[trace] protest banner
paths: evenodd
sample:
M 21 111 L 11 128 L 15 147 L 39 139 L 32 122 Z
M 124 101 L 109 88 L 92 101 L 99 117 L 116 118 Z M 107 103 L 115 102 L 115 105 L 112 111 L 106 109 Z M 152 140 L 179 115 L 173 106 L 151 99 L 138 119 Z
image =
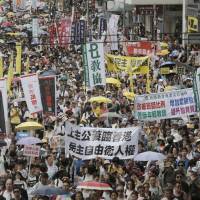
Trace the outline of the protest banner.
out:
M 181 89 L 183 90 L 178 90 L 167 92 L 160 93 L 156 93 L 144 95 L 139 95 L 135 97 L 135 117 L 139 120 L 157 120 L 161 119 L 178 118 L 184 116 L 192 115 L 196 113 L 195 105 L 194 94 L 192 89 Z
M 60 24 L 58 26 L 58 38 L 59 46 L 64 47 L 68 47 L 69 43 L 70 45 L 70 40 L 71 24 L 71 19 L 70 17 L 66 17 L 66 18 L 61 19 Z
M 95 86 L 100 85 L 106 85 L 105 69 L 104 58 L 104 52 L 103 43 L 98 43 L 91 42 L 93 43 L 88 43 L 84 45 L 83 46 L 83 53 L 85 80 L 86 86 L 92 88 Z
M 112 14 L 108 22 L 107 30 L 108 34 L 108 40 L 111 44 L 111 50 L 118 50 L 119 46 L 118 48 L 118 35 L 117 37 L 118 31 L 118 23 L 120 16 L 118 15 Z
M 144 66 L 148 66 L 148 62 L 149 58 L 148 56 L 142 57 L 137 57 L 121 56 L 117 56 L 109 54 L 106 55 L 107 67 L 108 71 L 116 71 L 114 72 L 121 71 L 128 71 L 129 69 L 133 69 L 133 70 L 139 67 Z
M 7 134 L 8 128 L 7 129 L 8 121 L 8 102 L 7 87 L 6 79 L 0 79 L 0 86 L 1 100 L 0 100 L 2 105 L 1 108 L 0 113 L 2 114 L 0 114 L 2 119 L 0 121 L 1 125 L 0 126 L 3 127 L 5 126 L 5 130 L 3 129 Z
M 130 44 L 127 45 L 127 51 L 129 56 L 134 55 L 141 55 L 139 56 L 143 55 L 144 56 L 152 54 L 154 51 L 154 44 L 152 42 L 148 41 L 141 41 L 137 42 Z
M 40 153 L 40 146 L 29 145 L 25 145 L 24 147 L 23 154 L 25 156 L 35 157 L 39 157 Z
M 107 159 L 111 159 L 114 157 L 118 157 L 121 159 L 133 159 L 138 152 L 138 141 L 140 129 L 139 127 L 123 128 L 98 128 L 84 127 L 80 127 L 67 123 L 66 126 L 65 142 L 66 148 L 70 154 L 75 156 L 83 160 L 92 159 L 99 157 Z
M 38 44 L 39 42 L 39 25 L 38 18 L 33 18 L 32 21 L 32 39 L 33 37 L 32 42 L 34 44 Z
M 28 109 L 30 113 L 31 114 L 35 113 L 42 112 L 43 108 L 42 107 L 41 97 L 39 83 L 38 76 L 35 74 L 30 74 L 32 75 L 22 76 L 21 77 L 21 82 L 25 98 Z
M 56 77 L 54 76 L 46 76 L 42 77 L 39 77 L 39 81 L 41 96 L 42 103 L 43 109 L 43 114 L 45 115 L 49 115 L 56 116 L 57 112 L 56 103 Z
M 188 33 L 194 32 L 198 32 L 198 18 L 192 16 L 188 16 Z
M 6 125 L 4 113 L 3 102 L 3 98 L 1 90 L 0 93 L 0 114 L 1 112 L 0 117 L 0 133 L 6 133 Z

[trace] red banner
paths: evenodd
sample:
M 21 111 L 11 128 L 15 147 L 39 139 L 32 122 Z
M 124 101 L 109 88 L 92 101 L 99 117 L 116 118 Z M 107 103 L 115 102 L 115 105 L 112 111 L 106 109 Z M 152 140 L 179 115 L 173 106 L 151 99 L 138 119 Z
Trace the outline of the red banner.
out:
M 148 55 L 152 54 L 154 50 L 154 46 L 153 42 L 147 41 L 140 41 L 138 42 L 137 42 L 133 44 L 128 44 L 127 47 L 127 51 L 128 55 Z
M 71 19 L 72 18 L 69 17 L 65 18 L 61 20 L 59 25 L 58 28 L 58 38 L 59 46 L 64 47 L 68 47 L 68 46 L 70 42 L 71 25 Z

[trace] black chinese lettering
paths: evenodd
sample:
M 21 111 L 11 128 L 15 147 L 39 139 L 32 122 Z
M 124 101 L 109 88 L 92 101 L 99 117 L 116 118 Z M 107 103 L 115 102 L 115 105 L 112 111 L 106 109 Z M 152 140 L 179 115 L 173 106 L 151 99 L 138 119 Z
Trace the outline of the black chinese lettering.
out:
M 86 146 L 85 149 L 85 155 L 93 155 L 93 153 L 94 147 L 92 146 Z
M 99 145 L 95 147 L 95 152 L 94 150 L 95 155 L 102 155 L 103 153 L 104 147 L 101 145 Z
M 121 149 L 121 145 L 119 145 L 118 149 L 114 155 L 117 156 L 120 154 L 123 156 L 124 155 Z
M 90 131 L 83 131 L 82 135 L 82 139 L 80 140 L 85 141 L 90 141 L 90 137 L 91 135 Z
M 104 152 L 105 155 L 109 156 L 113 156 L 114 154 L 114 146 L 106 146 Z
M 76 149 L 76 153 L 80 155 L 83 155 L 84 147 L 83 147 L 80 145 L 78 145 Z
M 124 132 L 122 139 L 122 141 L 131 141 L 131 133 L 133 132 L 130 131 L 126 131 L 128 132 Z
M 76 130 L 74 136 L 75 139 L 80 140 L 81 138 L 81 132 L 78 130 Z
M 112 132 L 106 131 L 102 133 L 102 137 L 101 141 L 105 141 L 110 142 L 112 137 Z
M 100 131 L 96 131 L 92 136 L 92 141 L 101 141 L 102 132 L 99 130 Z
M 76 144 L 72 142 L 69 144 L 69 151 L 71 151 L 75 153 L 76 151 Z
M 134 155 L 135 151 L 135 145 L 127 145 L 125 151 L 126 156 Z

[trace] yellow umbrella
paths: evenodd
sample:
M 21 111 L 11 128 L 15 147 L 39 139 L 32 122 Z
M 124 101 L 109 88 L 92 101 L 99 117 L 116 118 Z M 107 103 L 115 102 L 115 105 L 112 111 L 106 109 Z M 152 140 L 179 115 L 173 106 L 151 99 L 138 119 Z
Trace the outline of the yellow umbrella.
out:
M 5 34 L 12 36 L 17 36 L 22 35 L 20 34 L 22 33 L 18 32 L 13 33 L 15 32 L 10 32 Z
M 159 56 L 164 56 L 169 54 L 170 53 L 166 48 L 165 50 L 162 50 L 156 54 Z
M 124 92 L 123 95 L 124 96 L 128 98 L 129 100 L 133 100 L 135 96 L 136 95 L 132 92 Z
M 168 44 L 165 42 L 161 42 L 160 44 L 161 48 L 168 48 Z
M 96 96 L 98 97 L 93 97 L 89 99 L 89 102 L 93 102 L 104 103 L 109 103 L 113 102 L 109 99 L 103 96 Z
M 117 79 L 110 77 L 112 78 L 106 78 L 106 83 L 116 85 L 118 88 L 121 84 L 121 82 Z
M 29 130 L 27 131 L 34 130 L 43 129 L 43 125 L 40 124 L 36 122 L 31 121 L 33 122 L 24 122 L 20 124 L 17 126 L 16 125 L 16 130 Z

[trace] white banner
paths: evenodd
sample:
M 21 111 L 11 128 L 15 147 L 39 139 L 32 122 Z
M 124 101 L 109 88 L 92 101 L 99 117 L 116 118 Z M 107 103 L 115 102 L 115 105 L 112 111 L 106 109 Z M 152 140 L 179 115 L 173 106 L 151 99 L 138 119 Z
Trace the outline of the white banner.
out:
M 8 132 L 8 101 L 7 90 L 7 86 L 6 79 L 0 79 L 0 90 L 2 94 L 3 103 L 4 113 L 4 117 L 6 125 L 6 132 Z
M 67 123 L 66 128 L 66 137 L 65 141 L 66 149 L 70 154 L 75 156 L 78 158 L 85 160 L 90 159 L 94 159 L 97 157 L 101 157 L 107 159 L 111 159 L 114 157 L 118 157 L 121 159 L 133 159 L 136 154 L 137 156 L 138 150 L 138 144 L 139 134 L 140 130 L 139 127 L 123 128 L 102 128 L 80 127 Z
M 43 110 L 42 105 L 40 91 L 38 76 L 34 74 L 30 75 L 21 77 L 21 81 L 24 94 L 29 111 L 32 115 L 34 113 L 41 112 Z
M 106 85 L 105 67 L 104 54 L 104 50 L 103 43 L 101 43 L 97 41 L 97 44 L 96 42 L 88 43 L 86 45 L 86 49 L 87 63 L 84 64 L 87 65 L 87 71 L 86 69 L 85 73 L 88 73 L 88 77 L 89 87 L 92 88 L 95 86 L 100 85 Z
M 25 156 L 35 157 L 39 157 L 40 153 L 40 146 L 29 145 L 25 145 L 24 147 L 23 154 Z
M 108 34 L 111 44 L 111 50 L 118 50 L 118 39 L 117 35 L 118 31 L 118 25 L 119 17 L 121 16 L 112 14 L 108 22 L 108 24 L 107 28 Z
M 200 112 L 200 68 L 198 68 L 196 72 L 195 74 L 194 72 L 193 79 L 193 88 L 195 100 L 197 113 L 198 112 Z
M 40 28 L 39 27 L 38 18 L 33 18 L 32 21 L 32 36 L 33 38 L 32 43 L 34 44 L 38 44 L 39 42 L 39 38 L 38 40 L 39 34 L 39 30 Z
M 135 101 L 135 117 L 140 120 L 151 120 L 149 121 L 162 119 L 177 118 L 182 118 L 183 116 L 187 116 L 195 114 L 196 112 L 193 89 L 187 89 L 177 90 L 168 92 L 158 93 L 143 95 L 136 96 Z

